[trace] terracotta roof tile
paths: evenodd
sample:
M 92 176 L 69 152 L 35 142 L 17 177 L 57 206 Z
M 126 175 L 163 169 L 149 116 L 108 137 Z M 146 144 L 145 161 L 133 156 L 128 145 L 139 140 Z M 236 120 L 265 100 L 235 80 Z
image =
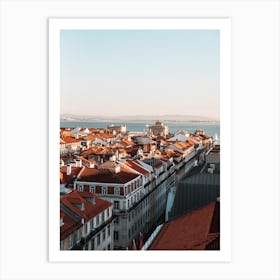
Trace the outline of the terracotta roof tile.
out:
M 86 192 L 79 192 L 75 190 L 70 193 L 60 198 L 60 202 L 81 218 L 84 218 L 85 223 L 99 214 L 108 208 L 113 204 L 109 202 L 98 197 L 92 193 Z M 84 205 L 84 210 L 81 210 L 73 204 L 77 204 L 78 203 L 83 203 Z M 89 202 L 86 198 L 90 198 L 89 197 L 93 198 L 96 201 L 93 203 Z
M 71 166 L 71 174 L 69 175 L 67 175 L 67 166 L 61 166 L 60 169 L 60 183 L 63 184 L 68 184 L 73 183 L 73 177 L 74 175 L 78 175 L 79 173 L 82 169 L 82 167 L 75 167 Z
M 149 174 L 149 171 L 145 169 L 138 164 L 137 163 L 137 162 L 130 160 L 129 160 L 125 162 L 125 166 L 126 165 L 135 170 L 143 175 L 145 175 Z
M 124 184 L 138 177 L 139 175 L 140 174 L 130 173 L 127 170 L 127 169 L 120 167 L 120 172 L 116 173 L 113 173 L 108 170 L 99 170 L 95 168 L 86 168 L 85 166 L 85 168 L 81 173 L 78 179 L 80 181 L 92 182 L 109 183 Z
M 219 216 L 219 203 L 215 201 L 201 208 L 183 216 L 175 220 L 171 221 L 164 225 L 156 238 L 155 238 L 150 247 L 149 250 L 204 250 L 208 244 L 212 242 L 212 241 L 220 236 L 219 232 L 212 232 L 210 230 L 213 226 L 213 219 L 216 218 L 216 223 L 220 223 Z M 218 214 L 216 209 L 218 208 Z
M 63 218 L 63 224 L 64 225 L 60 226 L 60 240 L 64 240 L 64 239 L 82 226 L 81 222 L 77 221 L 72 217 L 61 210 L 60 211 L 60 217 Z
M 73 137 L 64 137 L 63 140 L 66 144 L 75 143 L 80 142 L 80 140 L 72 138 Z

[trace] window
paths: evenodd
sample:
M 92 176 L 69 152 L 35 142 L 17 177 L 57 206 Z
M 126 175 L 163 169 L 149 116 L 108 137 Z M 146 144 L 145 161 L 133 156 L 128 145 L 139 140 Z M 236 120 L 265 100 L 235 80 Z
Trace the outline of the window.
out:
M 116 217 L 114 220 L 114 224 L 119 224 L 119 217 Z
M 118 241 L 119 237 L 119 232 L 118 231 L 114 231 L 114 240 L 117 241 Z
M 100 245 L 100 232 L 97 236 L 97 245 Z
M 111 230 L 110 229 L 110 224 L 107 228 L 107 235 L 109 238 Z
M 114 209 L 119 209 L 119 201 L 114 201 Z
M 108 244 L 107 249 L 108 250 L 110 250 L 110 244 Z
M 104 241 L 106 238 L 106 233 L 105 228 L 102 232 L 102 240 Z
M 101 217 L 101 222 L 103 223 L 105 219 L 105 212 L 102 212 Z
M 91 193 L 95 193 L 95 186 L 90 186 L 90 191 Z
M 123 201 L 123 208 L 125 211 L 126 207 L 126 201 Z
M 114 194 L 116 195 L 120 195 L 120 188 L 119 187 L 115 187 L 114 190 Z
M 102 194 L 107 194 L 107 187 L 102 187 Z
M 109 207 L 106 212 L 107 212 L 107 218 L 109 218 L 110 214 Z
M 99 220 L 99 216 L 100 215 L 96 216 L 96 224 L 98 227 L 100 220 L 99 222 L 100 218 Z
M 95 248 L 95 243 L 93 238 L 91 241 L 91 250 L 94 250 Z

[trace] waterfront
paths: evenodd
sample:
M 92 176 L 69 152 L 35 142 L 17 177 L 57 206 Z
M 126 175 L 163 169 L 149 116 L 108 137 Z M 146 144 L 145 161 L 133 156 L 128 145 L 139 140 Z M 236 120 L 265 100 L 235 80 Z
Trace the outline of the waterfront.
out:
M 177 186 L 195 166 L 199 166 L 208 172 L 214 172 L 218 167 L 210 159 L 211 168 L 208 163 L 208 154 L 214 147 L 212 136 L 219 136 L 219 125 L 201 123 L 165 123 L 156 120 L 154 124 L 134 123 L 121 124 L 100 122 L 67 122 L 61 123 L 60 136 L 60 176 L 61 216 L 61 237 L 60 250 L 135 250 L 148 247 L 143 247 L 145 242 L 149 240 L 158 226 L 168 222 L 170 214 L 177 217 L 177 211 L 173 203 L 176 198 Z M 204 202 L 211 202 L 206 194 L 211 193 L 211 189 L 207 188 Z M 187 131 L 178 134 L 180 139 L 175 138 L 172 134 L 183 130 Z M 70 224 L 77 230 L 66 231 Z M 144 136 L 129 132 L 146 132 Z M 194 200 L 200 202 L 196 194 L 192 194 Z M 94 130 L 90 128 L 101 128 L 102 132 Z M 84 214 L 88 215 L 87 220 L 83 220 Z M 214 193 L 215 198 L 220 194 Z M 93 213 L 99 211 L 97 215 Z
M 220 124 L 218 123 L 198 123 L 200 122 L 194 123 L 176 123 L 172 122 L 172 123 L 165 122 L 165 123 L 168 127 L 170 133 L 174 133 L 180 130 L 185 130 L 192 133 L 197 130 L 204 130 L 206 134 L 213 137 L 217 134 L 218 138 L 220 138 Z M 74 128 L 76 127 L 89 128 L 87 127 L 104 128 L 108 126 L 106 125 L 110 125 L 113 123 L 101 122 L 60 122 L 60 127 L 63 128 L 70 127 Z M 128 131 L 141 132 L 143 132 L 147 131 L 147 125 L 151 125 L 153 123 L 114 123 L 114 125 L 126 125 Z

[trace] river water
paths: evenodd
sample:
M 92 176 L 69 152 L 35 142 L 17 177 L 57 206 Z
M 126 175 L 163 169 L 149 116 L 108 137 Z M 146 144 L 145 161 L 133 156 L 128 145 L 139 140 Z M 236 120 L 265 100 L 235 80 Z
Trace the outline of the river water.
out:
M 217 135 L 219 139 L 220 137 L 220 124 L 197 123 L 163 123 L 168 126 L 169 130 L 169 132 L 174 133 L 181 130 L 185 130 L 191 133 L 194 133 L 196 129 L 197 130 L 204 130 L 207 135 L 215 137 Z M 60 127 L 63 128 L 69 127 L 72 128 L 80 127 L 83 128 L 87 128 L 91 127 L 96 128 L 106 128 L 107 126 L 112 124 L 113 123 L 99 122 L 60 122 Z M 127 129 L 127 131 L 140 132 L 145 132 L 147 131 L 147 127 L 148 125 L 152 125 L 154 123 L 114 123 L 114 125 L 126 125 Z

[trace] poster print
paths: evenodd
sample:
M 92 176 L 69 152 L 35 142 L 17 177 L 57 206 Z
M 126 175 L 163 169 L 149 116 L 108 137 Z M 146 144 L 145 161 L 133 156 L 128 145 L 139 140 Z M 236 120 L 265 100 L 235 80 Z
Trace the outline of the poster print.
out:
M 155 255 L 159 260 L 169 261 L 182 259 L 187 260 L 229 260 L 230 234 L 230 50 L 229 19 L 50 19 L 50 191 L 50 260 L 68 261 L 95 261 L 115 259 L 116 254 L 122 260 L 154 260 Z

